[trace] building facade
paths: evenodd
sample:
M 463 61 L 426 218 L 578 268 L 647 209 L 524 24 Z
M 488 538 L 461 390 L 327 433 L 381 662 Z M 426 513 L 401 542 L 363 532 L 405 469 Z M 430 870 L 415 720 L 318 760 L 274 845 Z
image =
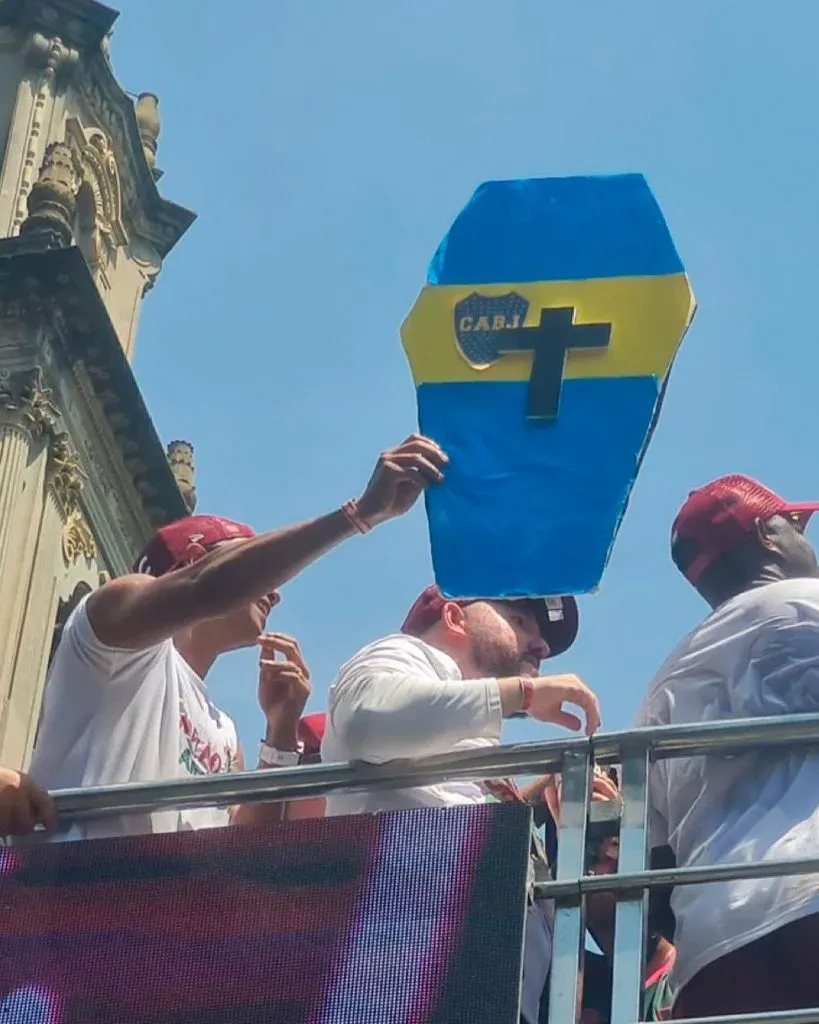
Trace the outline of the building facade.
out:
M 0 0 L 0 765 L 26 767 L 35 738 L 47 668 L 62 624 L 79 599 L 106 579 L 126 571 L 146 539 L 159 526 L 189 513 L 195 502 L 192 449 L 185 441 L 161 444 L 130 365 L 142 301 L 160 273 L 163 261 L 194 219 L 194 214 L 160 196 L 157 151 L 160 129 L 157 98 L 146 92 L 133 101 L 115 80 L 107 47 L 117 13 L 94 0 Z

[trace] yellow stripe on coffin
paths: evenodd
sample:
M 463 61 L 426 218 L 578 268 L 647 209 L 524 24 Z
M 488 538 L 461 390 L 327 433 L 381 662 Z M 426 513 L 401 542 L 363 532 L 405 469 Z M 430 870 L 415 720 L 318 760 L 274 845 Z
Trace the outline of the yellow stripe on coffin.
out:
M 402 327 L 401 335 L 416 385 L 449 382 L 530 380 L 533 357 L 531 352 L 512 352 L 486 368 L 475 368 L 462 356 L 455 334 L 455 306 L 472 293 L 492 298 L 516 292 L 529 302 L 525 326 L 536 326 L 543 308 L 574 307 L 574 323 L 611 323 L 610 345 L 603 349 L 577 349 L 568 351 L 564 379 L 607 377 L 655 376 L 664 379 L 696 306 L 686 274 L 657 276 L 604 278 L 576 281 L 440 286 L 426 285 Z

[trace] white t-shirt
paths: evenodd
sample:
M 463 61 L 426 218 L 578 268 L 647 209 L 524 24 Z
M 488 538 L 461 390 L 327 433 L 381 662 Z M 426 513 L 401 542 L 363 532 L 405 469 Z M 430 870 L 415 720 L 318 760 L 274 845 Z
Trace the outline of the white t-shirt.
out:
M 43 787 L 55 789 L 165 780 L 237 770 L 238 740 L 234 722 L 208 699 L 204 684 L 169 640 L 140 651 L 118 650 L 102 644 L 94 634 L 86 610 L 86 598 L 77 607 L 67 621 L 47 681 L 42 719 L 30 772 Z M 57 839 L 94 838 L 103 836 L 188 830 L 228 824 L 227 809 L 204 808 L 88 820 L 56 835 Z
M 774 583 L 740 594 L 717 609 L 676 648 L 655 677 L 637 723 L 648 726 L 819 712 L 819 579 L 797 579 Z M 819 855 L 819 751 L 800 748 L 668 759 L 653 763 L 648 782 L 653 846 L 670 845 L 681 867 L 808 857 Z M 680 988 L 707 964 L 797 919 L 819 912 L 819 874 L 676 887 L 671 900 L 677 923 L 675 942 L 677 955 L 672 982 Z
M 503 718 L 497 679 L 464 680 L 457 665 L 449 656 L 417 638 L 397 633 L 366 646 L 344 665 L 331 688 L 321 755 L 323 763 L 355 761 L 382 763 L 499 744 Z M 484 803 L 488 797 L 479 782 L 454 781 L 410 789 L 331 794 L 327 799 L 327 815 L 336 815 Z M 522 1015 L 529 1024 L 537 1023 L 539 1001 L 551 963 L 553 904 L 544 900 L 529 908 L 526 923 Z

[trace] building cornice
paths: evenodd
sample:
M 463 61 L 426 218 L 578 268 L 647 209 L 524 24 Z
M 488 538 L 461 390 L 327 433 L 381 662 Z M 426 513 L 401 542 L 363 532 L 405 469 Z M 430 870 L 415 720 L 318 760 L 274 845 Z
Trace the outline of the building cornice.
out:
M 196 214 L 162 197 L 157 188 L 158 171 L 151 167 L 141 134 L 133 101 L 115 79 L 107 54 L 107 39 L 119 12 L 92 0 L 0 0 L 0 24 L 44 40 L 59 38 L 62 48 L 79 53 L 77 73 L 73 79 L 81 97 L 100 126 L 111 138 L 123 183 L 123 203 L 127 217 L 139 234 L 154 245 L 160 256 L 164 258 L 195 220 Z
M 153 529 L 188 514 L 188 509 L 141 393 L 82 253 L 77 247 L 31 249 L 35 238 L 0 240 L 0 321 L 22 320 L 40 325 L 49 335 L 51 345 L 67 371 L 76 376 L 79 367 L 93 388 L 93 395 Z

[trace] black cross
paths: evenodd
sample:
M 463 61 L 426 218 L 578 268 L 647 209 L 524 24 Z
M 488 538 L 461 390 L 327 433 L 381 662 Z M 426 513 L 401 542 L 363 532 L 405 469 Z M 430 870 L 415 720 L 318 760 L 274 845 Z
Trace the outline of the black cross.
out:
M 605 348 L 610 344 L 611 323 L 573 324 L 574 307 L 542 308 L 539 326 L 512 328 L 498 332 L 498 350 L 503 353 L 530 351 L 534 353 L 528 398 L 527 419 L 555 420 L 558 413 L 567 352 L 574 349 Z

